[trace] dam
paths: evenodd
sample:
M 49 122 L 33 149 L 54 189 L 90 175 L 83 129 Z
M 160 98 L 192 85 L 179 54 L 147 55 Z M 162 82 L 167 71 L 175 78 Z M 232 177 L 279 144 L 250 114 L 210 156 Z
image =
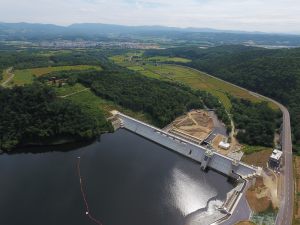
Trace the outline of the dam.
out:
M 241 220 L 239 212 L 241 210 L 245 212 L 246 216 L 244 215 L 243 219 L 249 218 L 251 211 L 245 197 L 245 193 L 252 181 L 255 181 L 255 178 L 261 174 L 263 168 L 248 165 L 237 160 L 223 155 L 212 149 L 206 148 L 193 142 L 145 123 L 128 116 L 117 111 L 112 111 L 113 116 L 110 119 L 115 129 L 124 128 L 136 134 L 190 159 L 200 164 L 200 168 L 203 170 L 211 169 L 230 178 L 233 178 L 237 183 L 236 187 L 229 192 L 227 194 L 226 200 L 218 208 L 218 210 L 211 215 L 196 215 L 192 220 L 198 220 L 197 225 L 202 225 L 203 218 L 205 217 L 205 224 L 213 224 L 226 225 L 235 223 Z
M 235 178 L 250 179 L 261 174 L 261 168 L 253 166 L 248 165 L 234 159 L 222 155 L 215 151 L 196 144 L 173 134 L 169 133 L 150 125 L 140 121 L 121 113 L 117 111 L 112 111 L 113 117 L 113 125 L 127 129 L 135 133 L 148 139 L 165 147 L 198 162 L 203 170 L 210 168 L 227 176 Z
M 2 182 L 0 208 L 1 212 L 0 224 L 21 225 L 26 219 L 26 224 L 35 225 L 50 225 L 89 225 L 93 224 L 86 214 L 85 203 L 83 199 L 77 165 L 80 156 L 80 171 L 83 188 L 90 210 L 90 214 L 104 225 L 207 225 L 227 215 L 216 209 L 221 206 L 236 184 L 214 170 L 202 171 L 197 162 L 173 152 L 160 145 L 126 129 L 119 129 L 118 131 L 101 135 L 101 138 L 92 143 L 79 145 L 77 143 L 65 146 L 38 146 L 25 149 L 36 153 L 4 154 L 0 157 L 0 179 L 8 182 Z M 20 192 L 19 187 L 25 187 Z

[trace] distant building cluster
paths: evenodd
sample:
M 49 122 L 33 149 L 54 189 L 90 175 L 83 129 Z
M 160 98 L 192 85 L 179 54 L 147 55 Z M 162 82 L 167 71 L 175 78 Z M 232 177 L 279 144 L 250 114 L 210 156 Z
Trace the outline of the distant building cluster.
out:
M 41 47 L 56 48 L 85 48 L 96 47 L 98 44 L 98 42 L 90 41 L 74 41 L 64 40 L 60 40 L 58 41 L 43 41 L 38 44 L 40 48 Z
M 77 41 L 63 40 L 60 40 L 56 41 L 43 41 L 39 43 L 38 44 L 39 47 L 55 48 L 59 49 L 78 48 L 91 48 L 95 47 L 110 48 L 114 48 L 133 49 L 158 49 L 159 47 L 158 45 L 154 44 L 147 43 L 129 42 L 120 42 L 116 41 L 112 42 L 108 42 L 88 41 Z

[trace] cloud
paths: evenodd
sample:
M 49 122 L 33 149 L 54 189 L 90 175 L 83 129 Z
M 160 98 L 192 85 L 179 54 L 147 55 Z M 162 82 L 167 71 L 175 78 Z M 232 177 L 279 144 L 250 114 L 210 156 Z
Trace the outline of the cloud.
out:
M 129 25 L 160 25 L 186 27 L 207 27 L 223 29 L 275 32 L 296 32 L 300 33 L 300 0 L 183 0 L 82 0 L 28 0 L 24 1 L 16 0 L 0 0 L 0 21 L 9 22 L 18 22 L 23 21 L 30 22 L 53 23 L 66 25 L 73 23 L 90 22 L 109 23 Z

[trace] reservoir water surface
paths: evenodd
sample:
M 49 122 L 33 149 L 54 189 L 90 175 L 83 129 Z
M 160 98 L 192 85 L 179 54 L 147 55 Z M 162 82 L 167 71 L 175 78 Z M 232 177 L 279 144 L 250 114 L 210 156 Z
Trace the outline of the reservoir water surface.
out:
M 22 153 L 10 155 L 4 154 L 0 156 L 0 225 L 19 225 L 23 224 L 34 225 L 90 225 L 98 223 L 88 217 L 78 174 L 78 161 L 80 156 L 80 171 L 83 190 L 91 215 L 103 225 L 185 225 L 189 215 L 206 207 L 209 200 L 213 198 L 215 202 L 222 201 L 226 198 L 226 193 L 232 189 L 233 185 L 227 181 L 226 177 L 214 171 L 202 172 L 199 164 L 132 133 L 126 130 L 122 129 L 114 133 L 102 135 L 101 140 L 87 146 L 64 152 L 58 151 L 59 147 L 38 148 L 39 151 L 52 149 L 52 152 L 42 153 Z

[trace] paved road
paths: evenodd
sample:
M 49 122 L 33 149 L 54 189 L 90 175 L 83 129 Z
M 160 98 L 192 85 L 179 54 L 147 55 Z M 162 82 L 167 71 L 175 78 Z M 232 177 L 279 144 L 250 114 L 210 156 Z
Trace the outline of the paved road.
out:
M 284 177 L 283 192 L 283 198 L 281 202 L 281 206 L 276 219 L 276 225 L 291 225 L 293 216 L 294 183 L 293 178 L 293 169 L 292 146 L 291 135 L 290 120 L 290 116 L 288 111 L 285 107 L 278 103 L 277 104 L 283 113 L 282 139 L 282 147 L 284 154 L 284 169 L 283 173 Z
M 265 96 L 252 92 L 246 89 L 208 74 L 206 75 L 217 79 L 249 92 L 249 93 L 253 95 L 270 101 L 274 103 L 279 107 L 283 114 L 283 120 L 281 138 L 282 136 L 282 150 L 284 155 L 284 159 L 283 172 L 284 180 L 282 198 L 281 205 L 277 216 L 275 225 L 292 225 L 293 213 L 294 186 L 293 175 L 293 165 L 292 148 L 291 131 L 290 120 L 290 116 L 287 108 L 278 102 Z M 191 69 L 195 71 L 203 73 L 203 72 L 190 67 L 182 66 L 183 67 Z
M 283 116 L 283 120 L 281 138 L 282 150 L 284 154 L 283 171 L 283 179 L 284 177 L 283 183 L 282 198 L 280 208 L 277 216 L 275 225 L 291 225 L 293 220 L 294 190 L 293 167 L 292 144 L 291 135 L 290 116 L 287 108 L 278 102 L 274 100 L 264 96 L 251 92 L 250 93 L 257 96 L 262 97 L 274 103 L 279 107 L 282 112 Z

